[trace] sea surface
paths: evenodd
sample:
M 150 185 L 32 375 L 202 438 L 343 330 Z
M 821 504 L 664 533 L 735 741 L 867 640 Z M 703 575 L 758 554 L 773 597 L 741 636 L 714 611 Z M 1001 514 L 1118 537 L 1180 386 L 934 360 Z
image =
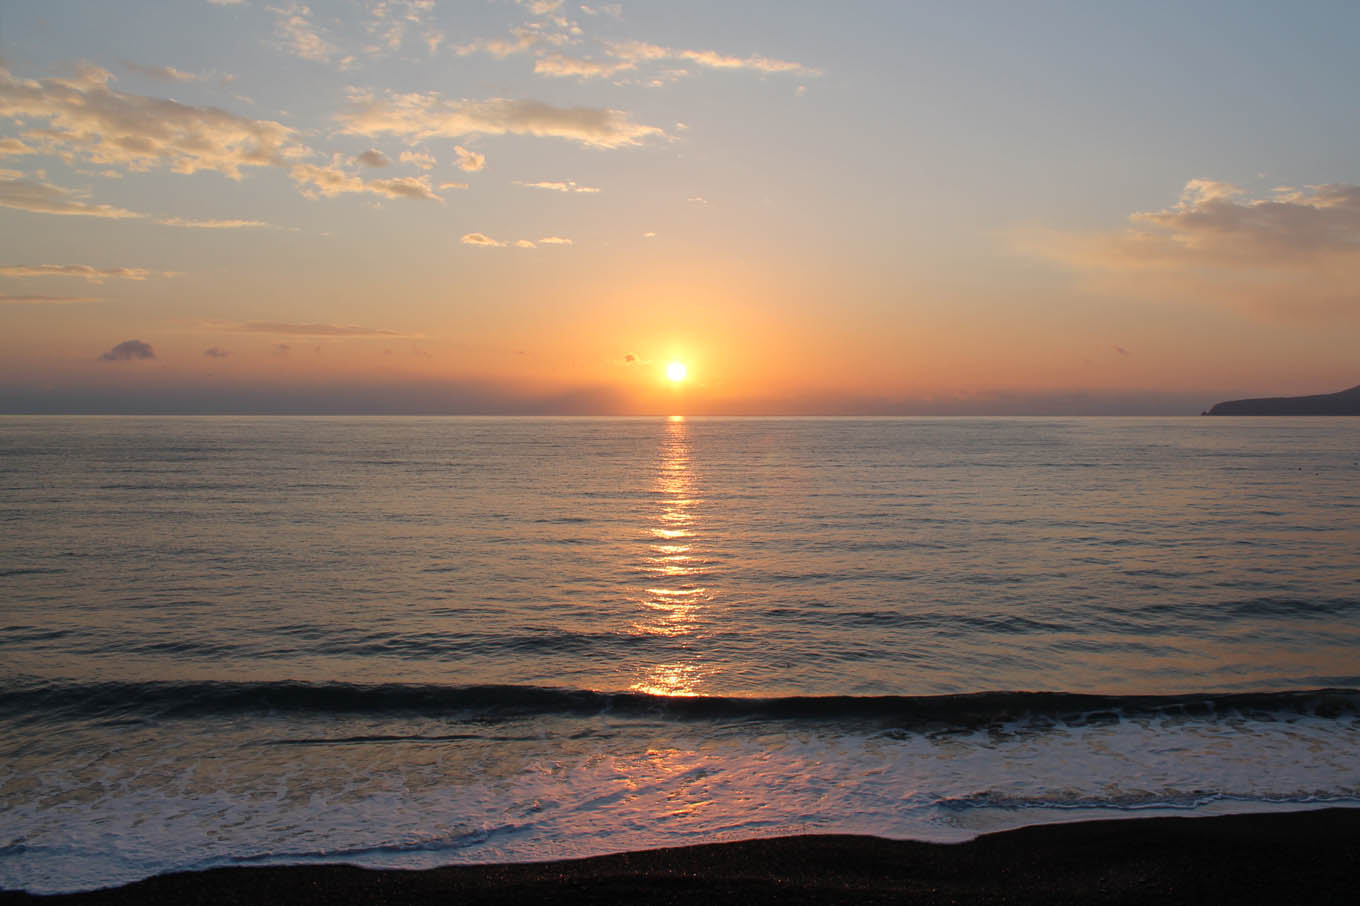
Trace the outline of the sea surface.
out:
M 854 832 L 949 842 L 1019 825 L 1097 817 L 1360 805 L 1360 419 L 708 419 L 0 417 L 0 887 L 52 893 L 108 886 L 164 872 L 223 865 L 336 861 L 383 867 L 530 860 L 787 833 Z

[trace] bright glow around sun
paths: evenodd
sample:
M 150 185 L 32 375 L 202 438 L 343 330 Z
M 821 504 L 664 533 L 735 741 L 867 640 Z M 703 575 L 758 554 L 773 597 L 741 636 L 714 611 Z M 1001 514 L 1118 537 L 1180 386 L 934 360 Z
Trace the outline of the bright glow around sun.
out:
M 666 369 L 666 377 L 673 382 L 679 382 L 685 380 L 687 373 L 687 367 L 684 363 L 678 362 L 671 362 Z

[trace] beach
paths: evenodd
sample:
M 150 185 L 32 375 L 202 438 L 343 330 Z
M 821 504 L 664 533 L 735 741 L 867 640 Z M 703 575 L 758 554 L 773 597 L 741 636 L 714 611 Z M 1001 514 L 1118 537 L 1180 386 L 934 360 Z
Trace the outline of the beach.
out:
M 112 906 L 119 904 L 370 903 L 398 904 L 589 903 L 740 903 L 746 906 L 768 903 L 1062 904 L 1067 903 L 1350 903 L 1360 862 L 1360 809 L 1328 809 L 1293 813 L 1119 820 L 1028 827 L 984 836 L 963 844 L 933 844 L 851 835 L 810 835 L 635 852 L 566 861 L 446 867 L 422 870 L 373 870 L 341 865 L 237 867 L 164 875 L 117 888 L 46 897 L 17 893 L 0 894 L 1 904 L 43 903 Z

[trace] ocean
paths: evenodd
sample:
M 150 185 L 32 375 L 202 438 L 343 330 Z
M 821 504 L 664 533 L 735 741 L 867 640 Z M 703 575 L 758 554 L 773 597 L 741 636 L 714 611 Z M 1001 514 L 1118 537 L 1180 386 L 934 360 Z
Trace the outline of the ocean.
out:
M 791 833 L 848 832 L 951 842 L 1014 826 L 1093 817 L 1259 811 L 1360 803 L 1360 419 L 1080 418 L 1052 419 L 1 417 L 0 450 L 0 887 L 46 893 L 100 888 L 174 870 L 318 861 L 404 867 L 542 859 Z

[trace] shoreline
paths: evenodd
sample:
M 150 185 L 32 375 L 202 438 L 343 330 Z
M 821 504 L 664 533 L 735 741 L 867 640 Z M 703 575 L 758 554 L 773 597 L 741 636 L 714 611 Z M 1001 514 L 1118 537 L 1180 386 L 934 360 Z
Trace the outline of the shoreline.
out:
M 1350 903 L 1360 874 L 1360 807 L 1196 817 L 1152 817 L 1036 825 L 984 835 L 965 843 L 939 844 L 850 835 L 805 835 L 697 845 L 549 862 L 458 865 L 427 869 L 369 869 L 337 864 L 219 868 L 158 876 L 119 887 L 78 893 L 42 896 L 10 891 L 0 892 L 0 905 L 120 906 L 124 904 L 371 903 L 395 904 L 626 903 L 661 904 L 888 903 L 940 904 L 1139 903 Z

